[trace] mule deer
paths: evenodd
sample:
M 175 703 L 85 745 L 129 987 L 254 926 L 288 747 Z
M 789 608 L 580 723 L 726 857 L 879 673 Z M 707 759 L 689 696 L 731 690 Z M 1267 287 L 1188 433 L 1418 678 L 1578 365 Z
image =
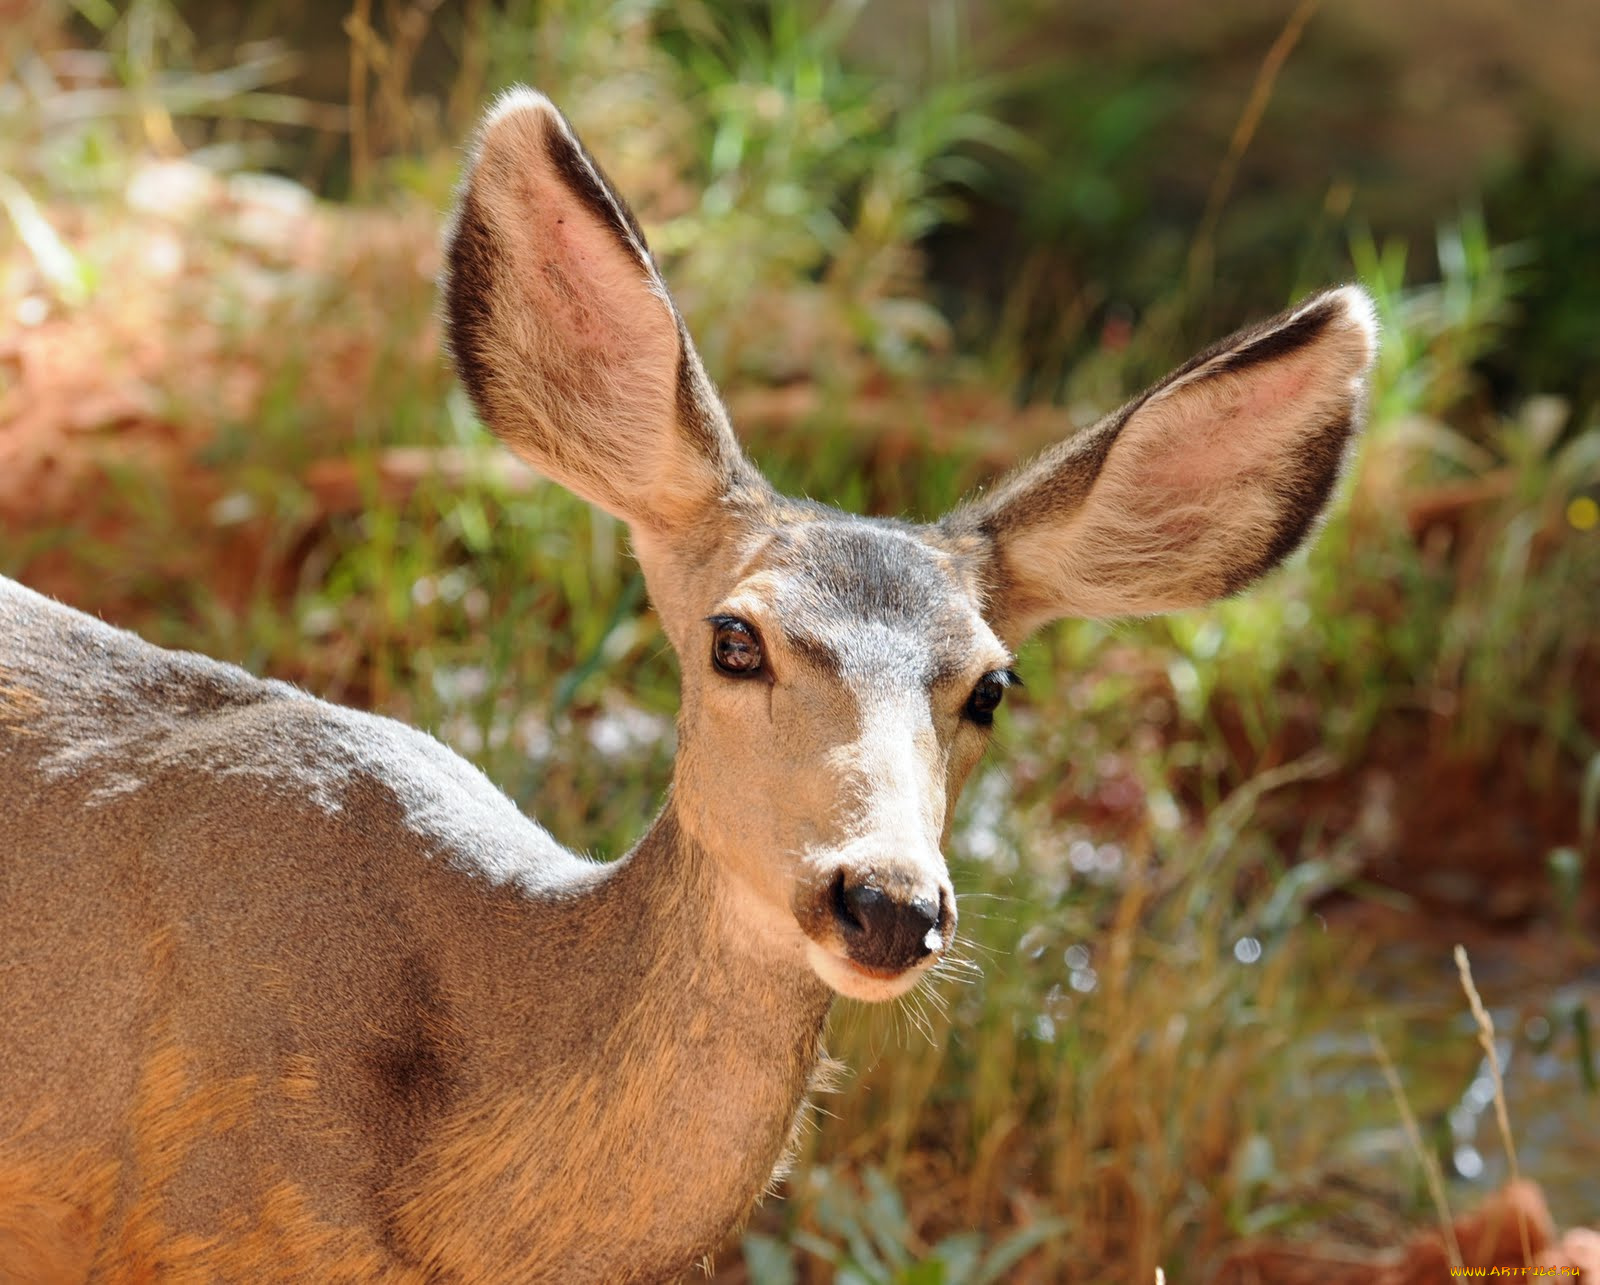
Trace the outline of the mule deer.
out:
M 1327 292 L 1200 355 L 1152 389 L 931 526 L 855 516 L 777 495 L 742 454 L 632 216 L 550 102 L 525 89 L 504 96 L 482 125 L 448 234 L 445 309 L 455 364 L 483 419 L 519 456 L 625 524 L 683 674 L 680 746 L 667 801 L 633 851 L 607 865 L 566 852 L 464 761 L 426 735 L 196 655 L 163 651 L 16 585 L 0 581 L 0 986 L 0 1276 L 7 1280 L 433 1281 L 658 1280 L 684 1272 L 746 1215 L 785 1152 L 835 995 L 882 1001 L 913 988 L 952 943 L 957 909 L 941 850 L 957 793 L 982 752 L 1019 643 L 1055 617 L 1137 615 L 1186 608 L 1241 589 L 1297 547 L 1323 508 L 1355 432 L 1376 335 L 1368 301 L 1353 287 Z

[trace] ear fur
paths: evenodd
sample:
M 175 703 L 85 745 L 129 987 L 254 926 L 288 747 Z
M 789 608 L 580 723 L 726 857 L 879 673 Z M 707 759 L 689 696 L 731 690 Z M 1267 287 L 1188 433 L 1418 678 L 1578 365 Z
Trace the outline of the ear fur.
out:
M 682 526 L 737 480 L 752 476 L 634 219 L 561 113 L 542 95 L 521 87 L 508 91 L 488 113 L 479 131 L 446 236 L 444 306 L 448 342 L 458 370 L 484 422 L 535 469 L 648 534 Z
M 988 493 L 951 514 L 942 525 L 953 534 L 985 537 L 990 545 L 991 621 L 1010 642 L 1061 616 L 1111 617 L 1160 613 L 1197 605 L 1236 592 L 1276 565 L 1303 541 L 1326 505 L 1360 423 L 1365 401 L 1365 379 L 1376 352 L 1377 330 L 1371 301 L 1358 287 L 1348 286 L 1321 294 L 1259 326 L 1238 333 L 1198 356 L 1113 415 L 1019 468 Z

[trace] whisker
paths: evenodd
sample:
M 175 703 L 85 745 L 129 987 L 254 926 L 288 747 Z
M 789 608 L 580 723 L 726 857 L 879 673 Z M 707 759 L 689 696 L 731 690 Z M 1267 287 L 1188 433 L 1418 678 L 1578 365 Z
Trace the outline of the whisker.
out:
M 902 1009 L 908 1021 L 908 1049 L 913 1031 L 929 1038 L 929 1033 L 924 1024 L 925 1018 L 914 994 L 909 993 L 904 999 Z
M 1004 913 L 994 907 L 989 907 L 984 911 L 978 911 L 968 907 L 960 907 L 960 915 L 963 922 L 968 922 L 974 920 L 987 923 L 1009 924 L 1019 922 L 1021 918 L 1020 914 Z
M 1025 899 L 1016 895 L 973 890 L 956 892 L 955 899 L 958 905 L 970 900 L 991 900 L 1004 902 L 1016 905 L 1021 905 L 1025 903 Z
M 908 992 L 897 1006 L 900 1013 L 904 1015 L 908 1024 L 906 1046 L 909 1050 L 911 1029 L 913 1027 L 932 1043 L 934 1042 L 933 1033 L 917 1003 L 916 992 Z
M 991 959 L 997 961 L 1003 958 L 1009 958 L 1012 952 L 1005 951 L 972 938 L 958 937 L 955 945 L 974 951 L 979 952 Z
M 948 963 L 954 966 L 972 968 L 978 967 L 977 962 L 969 956 L 960 952 L 964 949 L 978 944 L 964 938 L 957 938 L 939 962 Z

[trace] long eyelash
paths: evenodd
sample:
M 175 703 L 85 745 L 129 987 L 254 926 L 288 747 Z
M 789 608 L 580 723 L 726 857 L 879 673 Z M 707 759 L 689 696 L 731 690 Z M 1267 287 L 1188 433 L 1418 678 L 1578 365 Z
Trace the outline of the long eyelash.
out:
M 1014 687 L 1021 688 L 1025 687 L 1024 681 L 1016 671 L 1009 669 L 994 672 L 992 676 L 1002 683 L 1007 688 Z

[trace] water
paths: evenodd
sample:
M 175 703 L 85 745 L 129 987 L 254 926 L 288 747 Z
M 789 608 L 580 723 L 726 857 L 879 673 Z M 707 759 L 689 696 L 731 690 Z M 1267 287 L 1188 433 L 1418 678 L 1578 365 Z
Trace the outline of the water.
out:
M 1600 1074 L 1600 1053 L 1588 1032 L 1600 1033 L 1600 962 L 1591 947 L 1582 952 L 1561 946 L 1552 933 L 1485 937 L 1467 943 L 1474 982 L 1494 1024 L 1496 1053 L 1504 1083 L 1510 1129 L 1521 1173 L 1541 1184 L 1558 1227 L 1600 1224 L 1600 1094 L 1593 1085 Z M 1510 1170 L 1497 1119 L 1493 1071 L 1483 1050 L 1447 941 L 1406 939 L 1385 942 L 1361 967 L 1357 992 L 1374 1001 L 1388 1050 L 1398 1066 L 1409 1103 L 1448 1180 L 1451 1206 L 1459 1214 L 1508 1179 Z M 1398 1131 L 1374 1126 L 1361 1147 L 1372 1161 L 1409 1164 L 1411 1146 Z M 1372 1094 L 1374 1116 L 1396 1117 L 1391 1095 L 1376 1068 L 1361 1090 Z

